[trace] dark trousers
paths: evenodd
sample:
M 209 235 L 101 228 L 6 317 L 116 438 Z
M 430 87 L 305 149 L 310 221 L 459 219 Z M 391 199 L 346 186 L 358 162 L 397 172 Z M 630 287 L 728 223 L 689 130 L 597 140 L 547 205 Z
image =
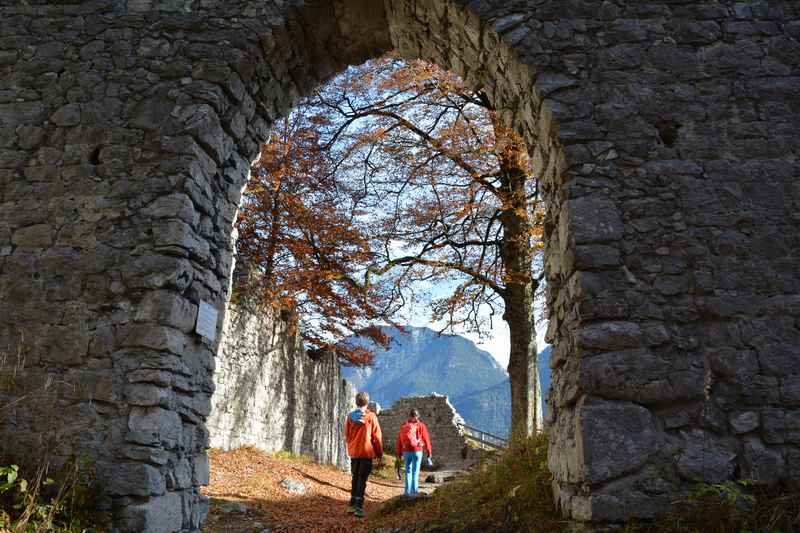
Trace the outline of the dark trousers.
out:
M 351 458 L 351 471 L 352 475 L 351 496 L 350 505 L 363 509 L 364 496 L 368 477 L 372 469 L 372 458 Z

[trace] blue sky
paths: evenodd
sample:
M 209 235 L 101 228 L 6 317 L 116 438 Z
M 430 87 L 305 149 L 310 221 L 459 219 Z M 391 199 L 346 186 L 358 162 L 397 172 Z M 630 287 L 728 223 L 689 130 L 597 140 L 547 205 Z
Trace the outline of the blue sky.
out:
M 510 345 L 509 330 L 506 322 L 499 316 L 495 316 L 492 323 L 493 327 L 486 337 L 482 339 L 476 334 L 456 330 L 455 333 L 471 340 L 480 348 L 490 353 L 505 369 L 508 365 Z M 404 320 L 398 319 L 398 322 L 404 322 L 411 326 L 426 327 L 436 330 L 442 329 L 444 322 L 430 322 L 430 312 L 424 302 L 416 302 L 408 309 L 404 309 L 402 313 Z M 547 345 L 544 340 L 547 325 L 544 321 L 537 329 L 537 351 L 541 352 Z M 428 289 L 430 297 L 441 297 L 451 290 L 452 286 L 442 284 Z M 536 310 L 537 319 L 544 310 L 539 305 Z

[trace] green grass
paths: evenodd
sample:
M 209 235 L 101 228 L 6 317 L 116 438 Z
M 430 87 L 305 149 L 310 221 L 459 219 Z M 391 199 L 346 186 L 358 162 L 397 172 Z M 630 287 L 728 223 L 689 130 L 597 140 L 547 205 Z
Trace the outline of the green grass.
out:
M 787 487 L 753 488 L 748 481 L 728 481 L 721 483 L 699 483 L 685 501 L 679 502 L 662 518 L 652 523 L 629 523 L 625 529 L 625 533 L 790 533 L 800 531 L 800 493 Z
M 387 454 L 383 454 L 383 463 L 379 465 L 374 465 L 371 475 L 381 479 L 390 480 L 398 480 L 396 466 L 399 462 L 402 470 L 402 460 Z
M 287 460 L 303 464 L 308 464 L 317 462 L 310 456 L 305 454 L 295 453 L 290 451 L 284 450 L 279 450 L 269 454 L 278 459 Z
M 551 487 L 552 477 L 546 467 L 547 443 L 545 436 L 537 436 L 512 443 L 507 451 L 491 461 L 482 463 L 467 476 L 438 489 L 433 496 L 412 506 L 391 506 L 383 511 L 375 518 L 376 526 L 384 525 L 417 524 L 416 531 L 447 531 L 458 532 L 483 531 L 561 531 L 565 524 L 553 503 Z
M 570 525 L 555 507 L 552 496 L 552 477 L 547 468 L 547 440 L 543 435 L 513 442 L 507 451 L 482 463 L 467 476 L 458 481 L 442 486 L 430 498 L 420 501 L 390 501 L 370 522 L 375 528 L 401 526 L 404 533 L 418 532 L 433 533 L 460 533 L 484 531 L 503 532 L 568 532 Z M 653 522 L 633 522 L 620 526 L 619 530 L 628 533 L 791 533 L 800 531 L 800 492 L 782 486 L 767 490 L 754 487 L 746 481 L 729 481 L 715 484 L 701 483 L 695 486 L 687 498 L 664 510 L 665 516 Z

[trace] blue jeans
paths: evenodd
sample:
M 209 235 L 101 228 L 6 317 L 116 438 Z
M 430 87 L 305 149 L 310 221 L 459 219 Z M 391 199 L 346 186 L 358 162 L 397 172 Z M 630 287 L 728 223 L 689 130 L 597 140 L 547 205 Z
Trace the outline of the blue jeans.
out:
M 419 492 L 419 472 L 423 453 L 421 450 L 417 452 L 403 452 L 404 465 L 405 469 L 405 485 L 404 490 L 406 495 Z

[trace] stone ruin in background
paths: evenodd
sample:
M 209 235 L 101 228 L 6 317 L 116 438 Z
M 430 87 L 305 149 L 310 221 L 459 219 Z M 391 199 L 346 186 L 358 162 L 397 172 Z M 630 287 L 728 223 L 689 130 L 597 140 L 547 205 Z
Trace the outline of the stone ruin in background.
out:
M 429 395 L 404 397 L 395 401 L 389 409 L 383 409 L 379 415 L 385 449 L 387 454 L 396 454 L 395 443 L 401 424 L 407 420 L 411 409 L 418 409 L 420 416 L 420 420 L 425 423 L 429 431 L 434 461 L 437 466 L 446 468 L 463 467 L 476 462 L 483 456 L 483 452 L 474 445 L 464 434 L 464 421 L 449 401 L 447 395 L 433 394 Z

